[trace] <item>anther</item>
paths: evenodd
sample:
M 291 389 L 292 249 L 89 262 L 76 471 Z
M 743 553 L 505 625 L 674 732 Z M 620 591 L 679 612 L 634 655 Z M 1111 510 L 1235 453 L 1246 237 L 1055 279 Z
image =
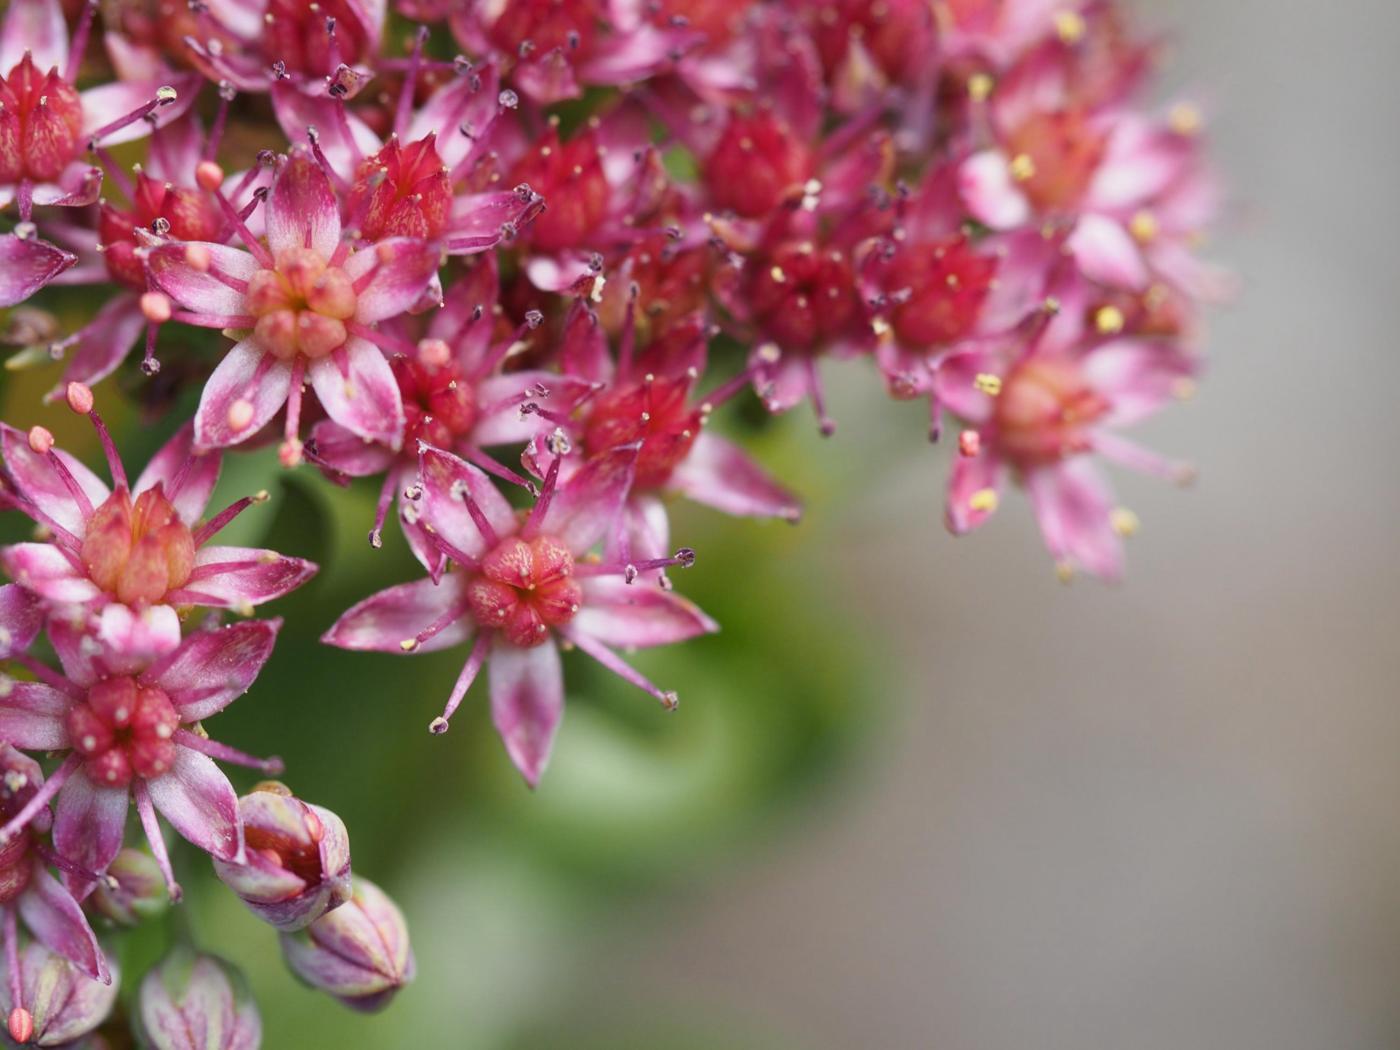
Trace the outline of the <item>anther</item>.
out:
M 35 425 L 28 433 L 28 443 L 31 450 L 38 454 L 45 455 L 51 451 L 55 442 L 52 433 L 42 426 Z

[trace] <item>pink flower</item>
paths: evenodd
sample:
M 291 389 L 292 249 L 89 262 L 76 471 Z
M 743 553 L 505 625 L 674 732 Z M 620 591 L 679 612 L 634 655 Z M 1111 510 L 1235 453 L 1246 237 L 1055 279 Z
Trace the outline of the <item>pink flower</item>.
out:
M 40 427 L 26 435 L 0 423 L 0 443 L 10 487 L 9 502 L 48 530 L 50 542 L 26 542 L 0 548 L 0 566 L 21 586 L 39 596 L 50 610 L 94 633 L 112 654 L 137 664 L 175 648 L 181 638 L 176 606 L 200 605 L 251 613 L 252 607 L 288 593 L 315 574 L 315 565 L 268 550 L 209 545 L 209 541 L 243 509 L 265 498 L 265 494 L 242 499 L 201 525 L 200 521 L 219 474 L 220 455 L 192 452 L 190 426 L 183 427 L 156 455 L 132 485 L 84 386 L 71 384 L 70 405 L 89 414 L 102 439 L 113 481 L 111 489 L 77 460 L 52 445 L 52 437 Z
M 0 848 L 0 918 L 6 958 L 12 957 L 18 948 L 16 919 L 22 921 L 37 941 L 75 965 L 94 980 L 111 983 L 111 972 L 93 931 L 72 893 L 48 872 L 51 865 L 78 874 L 84 874 L 60 857 L 44 840 L 52 826 L 52 815 L 46 806 L 36 814 L 31 822 Z M 0 820 L 7 821 L 22 811 L 41 790 L 45 781 L 39 764 L 7 743 L 0 743 Z
M 390 237 L 358 251 L 343 237 L 339 206 L 327 176 L 302 149 L 284 162 L 273 183 L 266 207 L 266 246 L 237 221 L 247 252 L 213 242 L 163 242 L 150 248 L 147 268 L 158 287 L 190 312 L 175 313 L 174 319 L 208 327 L 241 329 L 248 332 L 228 353 L 207 382 L 195 420 L 195 443 L 200 448 L 220 448 L 248 440 L 287 405 L 283 462 L 294 465 L 301 457 L 299 432 L 303 381 L 308 379 L 327 415 L 363 439 L 399 446 L 404 422 L 402 401 L 389 364 L 376 345 L 375 323 L 397 316 L 417 304 L 436 276 L 440 253 L 434 245 L 416 238 Z M 213 192 L 222 181 L 222 172 L 211 164 L 203 166 L 202 184 Z
M 292 142 L 307 142 L 336 186 L 344 203 L 344 221 L 357 237 L 370 241 L 401 235 L 439 241 L 447 254 L 474 254 L 510 240 L 542 207 L 541 198 L 526 185 L 508 190 L 494 189 L 500 173 L 494 169 L 499 126 L 509 111 L 510 92 L 501 92 L 494 65 L 479 69 L 447 63 L 455 75 L 415 107 L 414 94 L 422 66 L 443 64 L 422 59 L 420 37 L 401 90 L 390 136 L 383 142 L 339 95 L 308 95 L 285 83 L 274 84 L 272 97 L 278 120 Z
M 0 26 L 0 210 L 16 201 L 21 223 L 14 232 L 0 236 L 0 306 L 15 305 L 75 264 L 75 257 L 36 237 L 30 220 L 34 206 L 84 207 L 97 201 L 101 172 L 79 159 L 92 146 L 117 144 L 143 137 L 151 128 L 173 120 L 192 103 L 198 80 L 187 75 L 167 82 L 117 81 L 80 92 L 74 87 L 95 8 L 87 4 L 71 42 L 59 0 L 12 0 Z
M 1114 324 L 1089 329 L 1085 319 L 1096 314 L 1082 282 L 1062 296 L 1053 320 L 1047 311 L 1031 324 L 1030 333 L 952 354 L 935 376 L 938 396 L 964 424 L 948 488 L 946 520 L 950 530 L 959 535 L 980 526 L 997 508 L 1009 473 L 1028 490 L 1042 534 L 1063 575 L 1079 568 L 1111 581 L 1122 575 L 1122 538 L 1136 530 L 1136 517 L 1117 506 L 1091 455 L 1096 454 L 1115 463 L 1183 483 L 1193 475 L 1188 467 L 1162 459 L 1115 433 L 1115 428 L 1145 419 L 1182 391 L 1199 364 L 1173 340 L 1149 334 L 1105 334 L 1103 328 L 1117 329 L 1117 307 L 1106 307 Z
M 103 873 L 122 847 L 129 800 L 133 798 L 147 838 L 173 898 L 179 895 L 155 813 L 160 812 L 183 837 L 218 859 L 243 862 L 244 840 L 234 788 L 212 760 L 230 761 L 276 775 L 281 761 L 257 759 L 207 738 L 198 724 L 246 692 L 270 654 L 281 621 L 253 621 L 193 633 L 175 649 L 137 673 L 109 664 L 104 648 L 60 619 L 50 624 L 50 638 L 64 671 L 60 674 L 31 659 L 19 661 L 37 678 L 33 681 L 6 680 L 0 700 L 0 737 L 23 749 L 68 752 L 56 771 L 0 829 L 0 842 L 11 843 L 56 799 L 53 833 L 55 849 L 67 865 L 63 879 L 79 897 L 92 888 L 92 875 Z
M 441 733 L 483 664 L 488 662 L 492 717 L 514 764 L 532 787 L 545 769 L 563 711 L 564 695 L 558 643 L 571 644 L 673 708 L 676 694 L 661 691 L 620 659 L 611 647 L 648 647 L 680 641 L 716 630 L 718 626 L 693 605 L 660 587 L 628 583 L 625 566 L 586 558 L 619 516 L 635 473 L 638 448 L 635 444 L 594 459 L 566 483 L 558 483 L 562 454 L 555 457 L 533 510 L 519 517 L 483 472 L 449 453 L 425 446 L 421 459 L 421 516 L 457 568 L 436 581 L 427 579 L 394 587 L 366 599 L 343 615 L 322 640 L 340 648 L 398 653 L 437 650 L 474 639 L 471 652 L 444 711 L 430 728 Z M 671 563 L 686 563 L 694 554 L 686 551 Z
M 449 291 L 442 309 L 433 313 L 421 341 L 403 340 L 403 349 L 389 358 L 403 401 L 406 421 L 403 445 L 369 444 L 331 419 L 317 424 L 308 447 L 315 462 L 331 473 L 357 477 L 385 474 L 370 543 L 377 545 L 391 498 L 398 492 L 401 524 L 417 557 L 435 578 L 442 572 L 446 558 L 419 522 L 413 500 L 405 500 L 402 494 L 413 486 L 418 470 L 418 447 L 422 442 L 457 453 L 493 475 L 524 487 L 530 483 L 483 451 L 488 447 L 523 443 L 555 426 L 554 418 L 571 410 L 594 387 L 586 378 L 536 369 L 502 373 L 502 367 L 539 320 L 531 313 L 522 327 L 503 339 L 494 331 L 499 289 L 496 258 L 487 254 Z

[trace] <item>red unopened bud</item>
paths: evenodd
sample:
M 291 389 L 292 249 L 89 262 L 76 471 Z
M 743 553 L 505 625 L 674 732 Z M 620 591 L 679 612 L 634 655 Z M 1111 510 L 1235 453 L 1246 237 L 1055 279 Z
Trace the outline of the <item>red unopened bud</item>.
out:
M 85 415 L 92 411 L 94 404 L 94 397 L 90 388 L 85 384 L 75 381 L 67 384 L 66 391 L 66 399 L 69 406 L 74 412 L 80 415 Z

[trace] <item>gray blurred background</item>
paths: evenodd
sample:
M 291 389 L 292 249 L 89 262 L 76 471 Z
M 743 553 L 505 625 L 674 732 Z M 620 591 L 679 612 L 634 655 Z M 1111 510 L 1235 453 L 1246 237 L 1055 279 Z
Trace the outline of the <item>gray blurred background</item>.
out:
M 1058 585 L 1021 500 L 1011 500 L 985 533 L 956 543 L 940 529 L 942 457 L 907 440 L 879 446 L 885 468 L 870 471 L 871 445 L 851 433 L 889 406 L 853 382 L 840 407 L 845 438 L 812 450 L 851 478 L 845 501 L 816 506 L 801 531 L 801 547 L 829 566 L 832 613 L 870 618 L 888 643 L 887 680 L 899 691 L 862 772 L 769 854 L 611 927 L 576 992 L 580 1012 L 597 1003 L 700 1003 L 749 1016 L 797 1046 L 1020 1050 L 1026 1048 L 1373 1050 L 1400 1045 L 1400 495 L 1397 483 L 1400 299 L 1398 8 L 1389 0 L 1281 4 L 1274 0 L 1183 0 L 1140 4 L 1148 21 L 1175 34 L 1171 83 L 1205 90 L 1212 103 L 1214 148 L 1236 195 L 1233 219 L 1214 249 L 1244 275 L 1245 296 L 1213 324 L 1213 365 L 1197 399 L 1142 432 L 1151 445 L 1199 463 L 1202 480 L 1189 493 L 1122 476 L 1119 494 L 1143 519 L 1125 586 Z M 917 433 L 915 417 L 882 429 Z

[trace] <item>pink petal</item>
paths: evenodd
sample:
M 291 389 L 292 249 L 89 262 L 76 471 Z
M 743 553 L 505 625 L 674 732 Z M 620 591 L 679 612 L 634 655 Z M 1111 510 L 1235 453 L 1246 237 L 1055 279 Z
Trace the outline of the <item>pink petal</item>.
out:
M 620 85 L 643 79 L 676 61 L 682 54 L 702 41 L 703 35 L 687 29 L 662 29 L 648 23 L 642 23 L 630 32 L 614 34 L 605 45 L 580 67 L 579 72 L 584 80 L 591 84 Z
M 1112 526 L 1111 515 L 1113 504 L 1111 493 L 1090 456 L 1080 456 L 1043 469 L 1033 470 L 1026 476 L 1026 484 L 1045 543 L 1056 561 L 1079 567 L 1105 580 L 1114 581 L 1121 577 L 1123 565 L 1122 541 Z
M 969 457 L 958 455 L 953 462 L 948 485 L 945 522 L 949 530 L 956 535 L 962 535 L 978 527 L 994 513 L 1004 482 L 1004 467 L 1002 461 L 985 449 L 976 456 Z M 992 492 L 993 498 L 978 494 Z
M 43 626 L 44 614 L 43 606 L 36 596 L 15 584 L 0 585 L 0 660 L 8 659 L 17 654 L 26 652 Z
M 603 539 L 608 529 L 618 523 L 633 480 L 639 446 L 632 445 L 619 447 L 592 458 L 565 483 L 560 485 L 536 531 L 557 537 L 577 554 L 584 552 Z
M 414 238 L 396 237 L 380 241 L 370 248 L 355 252 L 345 262 L 344 271 L 356 284 L 358 291 L 355 319 L 363 324 L 371 324 L 402 315 L 415 305 L 436 275 L 441 258 L 439 248 L 432 243 Z M 359 280 L 372 270 L 373 275 L 368 285 L 360 290 Z
M 300 586 L 316 574 L 317 566 L 309 561 L 285 556 L 271 550 L 233 547 L 205 547 L 198 552 L 194 571 L 182 590 L 199 595 L 198 604 L 231 608 L 237 610 L 257 605 L 279 598 Z
M 411 143 L 435 132 L 438 136 L 437 145 L 438 153 L 447 167 L 454 168 L 474 150 L 483 148 L 482 132 L 486 132 L 501 110 L 499 99 L 499 79 L 496 66 L 492 64 L 473 72 L 472 76 L 461 76 L 449 81 L 437 90 L 415 110 L 404 138 Z M 453 130 L 465 127 L 473 130 L 474 139 Z
M 621 563 L 669 556 L 672 552 L 669 544 L 670 526 L 665 503 L 655 495 L 632 492 L 625 504 L 623 511 L 623 526 L 616 534 L 604 556 L 609 562 Z M 655 580 L 663 571 L 658 569 L 643 576 Z
M 79 161 L 75 161 L 66 167 L 60 175 L 57 183 L 39 183 L 33 187 L 33 202 L 35 206 L 85 207 L 96 202 L 99 198 L 102 181 L 102 170 Z
M 286 363 L 273 360 L 260 375 L 258 370 L 265 354 L 252 339 L 246 339 L 231 348 L 206 382 L 195 420 L 195 441 L 197 446 L 204 449 L 227 447 L 244 441 L 256 434 L 285 405 L 290 387 L 291 369 Z M 249 400 L 255 409 L 247 427 L 236 431 L 229 425 L 229 412 L 234 401 Z
M 539 211 L 540 203 L 537 195 L 507 191 L 460 195 L 454 199 L 448 231 L 449 249 L 452 254 L 470 254 L 483 251 L 500 243 L 511 230 L 518 230 L 522 224 Z
M 390 468 L 398 457 L 394 451 L 380 444 L 369 442 L 331 420 L 321 420 L 312 429 L 316 458 L 331 468 L 353 477 L 366 477 L 383 473 Z
M 34 236 L 21 238 L 13 234 L 0 235 L 0 307 L 8 307 L 23 302 L 77 262 L 76 256 Z
M 1116 426 L 1130 425 L 1151 416 L 1177 396 L 1182 381 L 1188 379 L 1198 371 L 1200 364 L 1172 342 L 1134 339 L 1120 339 L 1098 346 L 1082 360 L 1083 374 L 1090 384 L 1109 401 L 1112 410 L 1101 423 Z
M 58 750 L 69 746 L 65 717 L 73 699 L 56 689 L 41 682 L 18 681 L 0 675 L 0 739 L 18 748 L 41 751 Z
M 132 491 L 138 494 L 161 484 L 165 494 L 171 501 L 182 521 L 191 526 L 197 524 L 203 516 L 219 476 L 222 458 L 218 452 L 196 453 L 194 449 L 194 429 L 192 423 L 186 423 L 157 451 L 136 481 Z M 179 491 L 172 493 L 172 482 L 183 474 Z
M 487 447 L 495 445 L 524 443 L 543 431 L 552 431 L 557 424 L 539 413 L 521 414 L 517 395 L 541 386 L 548 392 L 542 397 L 531 394 L 527 400 L 546 410 L 568 414 L 593 387 L 592 383 L 574 376 L 539 370 L 529 370 L 508 373 L 483 380 L 477 386 L 478 403 L 483 406 L 503 405 L 479 418 L 470 435 L 471 441 L 478 446 Z
M 774 413 L 788 412 L 812 394 L 811 374 L 805 361 L 798 354 L 783 354 L 776 363 L 755 374 L 754 388 L 767 410 Z
M 101 610 L 95 635 L 104 650 L 103 662 L 106 672 L 113 674 L 131 674 L 158 658 L 175 650 L 181 642 L 181 629 L 178 615 L 170 605 L 148 606 L 136 612 L 121 603 L 111 603 Z
M 336 198 L 327 176 L 304 150 L 295 150 L 275 180 L 265 208 L 268 243 L 274 254 L 290 248 L 310 248 L 326 260 L 332 256 L 340 240 L 341 226 Z
M 99 787 L 90 781 L 84 770 L 78 770 L 68 780 L 57 795 L 53 833 L 54 847 L 60 855 L 88 872 L 104 873 L 120 849 L 123 841 L 128 805 L 128 788 Z M 93 885 L 80 877 L 65 873 L 62 882 L 81 900 Z
M 571 630 L 592 636 L 607 645 L 619 648 L 642 648 L 674 643 L 718 631 L 719 625 L 688 600 L 643 579 L 630 585 L 616 577 L 599 577 L 584 580 L 584 605 L 570 625 Z
M 594 275 L 590 257 L 581 253 L 573 255 L 562 254 L 558 256 L 534 256 L 525 263 L 525 271 L 529 280 L 537 289 L 547 292 L 562 292 L 572 288 L 581 281 Z
M 941 363 L 934 377 L 934 388 L 940 403 L 966 422 L 978 425 L 984 424 L 991 419 L 994 405 L 992 399 L 978 388 L 976 378 L 984 374 L 1001 376 L 1006 369 L 1005 356 L 988 346 L 973 346 L 977 348 L 953 353 Z
M 516 514 L 499 490 L 484 472 L 449 453 L 427 447 L 420 456 L 420 474 L 423 492 L 418 509 L 423 522 L 464 553 L 475 557 L 486 553 L 487 542 L 478 529 L 459 491 L 469 494 L 499 538 L 516 532 Z
M 700 434 L 690 452 L 673 473 L 669 486 L 691 499 L 732 515 L 762 517 L 778 517 L 793 521 L 801 516 L 801 503 L 761 468 L 737 445 L 709 431 Z
M 105 958 L 86 917 L 70 892 L 54 878 L 41 864 L 35 863 L 29 885 L 16 902 L 21 918 L 35 938 L 55 953 L 71 961 L 94 980 L 109 981 L 110 977 Z
M 1167 128 L 1151 125 L 1140 118 L 1119 118 L 1107 145 L 1106 154 L 1100 164 L 1086 196 L 1086 206 L 1096 210 L 1116 211 L 1138 207 L 1163 193 L 1183 174 L 1195 148 L 1193 139 L 1173 133 Z
M 471 636 L 473 625 L 466 611 L 464 573 L 449 573 L 438 583 L 425 579 L 395 586 L 371 596 L 348 610 L 322 638 L 322 642 L 344 649 L 403 654 L 402 642 L 413 637 L 446 614 L 459 609 L 462 615 L 430 639 L 422 643 L 415 651 L 428 652 L 459 645 Z
M 145 168 L 146 174 L 154 179 L 179 185 L 189 185 L 196 167 L 203 158 L 205 135 L 196 114 L 189 113 L 180 119 L 168 123 L 153 133 L 150 140 Z M 107 36 L 110 43 L 115 34 Z
M 195 312 L 223 317 L 246 315 L 247 303 L 245 294 L 220 280 L 208 271 L 216 271 L 240 282 L 247 282 L 260 268 L 255 258 L 249 252 L 230 246 L 208 242 L 190 242 L 189 246 L 201 254 L 207 252 L 210 262 L 209 270 L 198 270 L 187 263 L 186 245 L 174 245 L 153 250 L 148 258 L 147 271 L 157 287 L 181 305 Z
M 167 693 L 185 723 L 200 721 L 221 710 L 250 687 L 271 654 L 281 620 L 244 622 L 191 634 L 178 649 L 139 677 L 142 682 L 158 686 Z
M 1102 215 L 1086 214 L 1080 218 L 1066 245 L 1075 258 L 1082 273 L 1091 280 L 1110 287 L 1139 291 L 1145 288 L 1149 279 L 1148 270 L 1141 251 L 1132 237 L 1119 222 Z
M 59 548 L 50 543 L 22 543 L 0 548 L 0 566 L 12 580 L 49 601 L 60 603 L 84 603 L 100 598 L 102 591 L 74 566 Z
M 128 293 L 116 293 L 78 334 L 77 342 L 69 350 L 61 387 L 74 380 L 92 386 L 109 375 L 121 364 L 142 334 L 146 323 L 140 309 L 138 296 Z
M 994 229 L 1005 230 L 1025 223 L 1030 217 L 1030 206 L 1026 198 L 1015 185 L 1005 156 L 993 149 L 975 154 L 963 162 L 959 172 L 959 188 L 969 212 L 982 223 Z
M 571 310 L 566 319 L 560 347 L 561 366 L 567 373 L 595 383 L 607 383 L 611 381 L 615 368 L 607 337 L 596 314 L 579 301 Z
M 242 862 L 243 846 L 242 826 L 238 816 L 237 797 L 231 784 L 211 758 L 180 745 L 170 772 L 146 781 L 153 805 L 180 835 L 204 851 L 220 859 Z
M 79 505 L 73 498 L 64 482 L 53 468 L 48 458 L 31 451 L 27 434 L 0 422 L 0 448 L 5 464 L 21 494 L 39 507 L 61 526 L 80 538 L 85 534 L 85 519 Z M 109 497 L 111 491 L 93 472 L 68 453 L 54 449 L 93 506 L 97 507 Z
M 157 90 L 167 85 L 176 89 L 176 101 L 157 107 L 150 116 L 155 120 L 139 119 L 102 137 L 101 145 L 112 146 L 144 138 L 156 127 L 162 127 L 180 118 L 195 100 L 203 81 L 196 74 L 176 74 L 159 81 L 132 82 L 116 81 L 82 91 L 81 99 L 83 121 L 81 135 L 85 139 L 101 128 L 136 110 L 156 97 Z
M 564 699 L 562 673 L 557 647 L 550 642 L 524 650 L 496 641 L 489 659 L 488 671 L 493 721 L 504 742 L 511 760 L 531 787 L 536 786 L 546 767 L 563 713 Z
M 0 76 L 8 74 L 14 65 L 21 61 L 26 51 L 31 52 L 34 64 L 42 74 L 55 67 L 62 73 L 66 67 L 69 51 L 69 35 L 59 0 L 12 0 L 0 29 Z
M 309 95 L 291 81 L 274 81 L 271 88 L 271 96 L 277 121 L 292 143 L 307 143 L 309 129 L 315 129 L 321 151 L 334 171 L 349 182 L 353 180 L 362 159 L 377 152 L 381 145 L 377 135 L 351 110 L 342 102 L 326 94 Z
M 49 639 L 59 660 L 64 676 L 79 686 L 90 686 L 106 673 L 102 647 L 88 631 L 88 615 L 76 606 L 50 617 L 47 628 Z
M 401 394 L 387 359 L 374 345 L 360 338 L 353 337 L 331 356 L 313 361 L 307 371 L 312 386 L 323 408 L 334 421 L 363 438 L 381 442 L 396 449 L 401 445 L 404 417 Z M 343 357 L 346 371 L 342 372 L 339 362 Z

